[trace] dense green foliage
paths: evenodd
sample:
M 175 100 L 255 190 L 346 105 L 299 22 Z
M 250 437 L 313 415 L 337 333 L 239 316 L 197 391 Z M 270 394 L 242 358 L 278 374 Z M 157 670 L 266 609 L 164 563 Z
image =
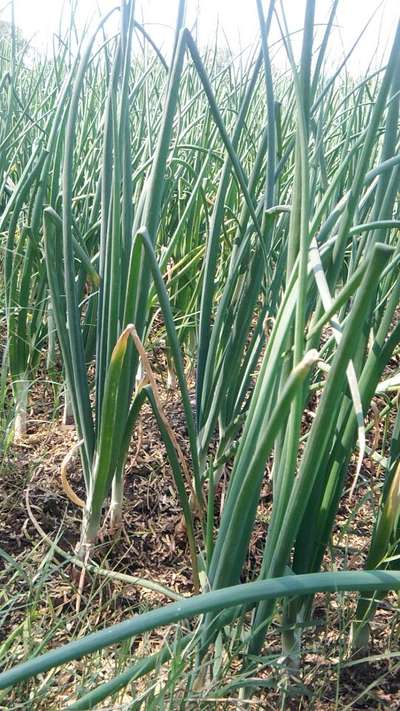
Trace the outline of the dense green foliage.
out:
M 132 433 L 144 400 L 150 401 L 166 446 L 185 521 L 195 590 L 212 591 L 190 614 L 205 613 L 189 644 L 197 644 L 198 675 L 217 645 L 229 644 L 233 628 L 244 625 L 240 650 L 249 669 L 260 654 L 278 599 L 297 594 L 284 604 L 283 655 L 296 664 L 299 653 L 298 627 L 310 619 L 313 593 L 325 589 L 369 590 L 369 598 L 360 599 L 351 643 L 364 647 L 378 590 L 399 587 L 399 574 L 336 573 L 325 588 L 324 576 L 306 577 L 320 572 L 343 492 L 349 487 L 352 456 L 361 461 L 365 450 L 364 417 L 399 343 L 399 186 L 400 27 L 396 32 L 387 66 L 355 83 L 341 66 L 332 76 L 324 65 L 337 3 L 333 4 L 321 45 L 314 46 L 314 0 L 307 1 L 301 55 L 296 60 L 282 14 L 282 38 L 292 70 L 278 77 L 272 67 L 267 37 L 275 8 L 258 0 L 261 48 L 247 60 L 219 61 L 217 51 L 202 57 L 189 31 L 184 28 L 184 2 L 179 3 L 173 57 L 168 65 L 135 21 L 133 0 L 121 1 L 119 36 L 107 37 L 105 17 L 81 47 L 60 40 L 51 59 L 35 55 L 27 61 L 27 47 L 11 33 L 0 38 L 0 150 L 2 266 L 7 346 L 3 360 L 15 395 L 15 438 L 23 437 L 29 387 L 44 362 L 50 374 L 60 354 L 64 383 L 78 435 L 86 495 L 78 557 L 88 563 L 109 503 L 112 530 L 119 529 L 123 516 L 123 475 Z M 397 567 L 399 551 L 399 420 L 397 416 L 381 507 L 372 536 L 368 569 Z M 168 347 L 169 377 L 177 382 L 185 413 L 191 461 L 184 461 L 170 424 L 166 420 L 142 349 L 161 328 Z M 272 507 L 264 542 L 262 569 L 251 571 L 255 587 L 238 588 L 249 547 L 267 465 L 271 472 Z M 68 647 L 0 678 L 3 687 L 94 649 L 81 640 L 69 657 Z M 96 703 L 136 676 L 136 668 L 122 680 L 96 693 Z M 222 512 L 217 511 L 222 472 L 230 477 Z M 153 627 L 183 618 L 179 615 L 155 614 Z M 103 646 L 117 640 L 110 633 L 98 638 Z M 191 372 L 196 372 L 193 412 Z M 200 519 L 202 535 L 195 537 L 196 519 Z M 304 415 L 311 408 L 314 413 L 310 425 Z M 219 599 L 215 591 L 230 588 Z

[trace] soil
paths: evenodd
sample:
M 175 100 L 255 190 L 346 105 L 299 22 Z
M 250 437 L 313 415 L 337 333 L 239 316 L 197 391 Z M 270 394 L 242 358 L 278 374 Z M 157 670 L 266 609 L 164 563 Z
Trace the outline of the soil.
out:
M 39 644 L 51 648 L 94 630 L 170 601 L 167 597 L 138 585 L 88 575 L 79 608 L 76 612 L 77 587 L 71 566 L 42 540 L 27 512 L 26 499 L 27 493 L 32 514 L 48 536 L 71 556 L 78 540 L 81 510 L 66 497 L 60 478 L 60 463 L 76 441 L 74 427 L 62 427 L 60 409 L 54 406 L 55 386 L 39 379 L 32 391 L 28 434 L 22 443 L 9 447 L 1 467 L 2 487 L 0 530 L 0 548 L 22 568 L 25 574 L 10 574 L 10 562 L 6 555 L 0 555 L 1 594 L 0 617 L 0 645 L 8 644 L 7 666 L 17 663 Z M 398 600 L 392 593 L 379 603 L 374 623 L 369 658 L 361 662 L 348 657 L 347 645 L 350 615 L 357 598 L 351 594 L 340 596 L 317 595 L 312 626 L 303 634 L 301 671 L 292 684 L 294 697 L 285 700 L 287 709 L 400 709 L 400 612 Z M 182 595 L 193 594 L 189 552 L 181 520 L 181 511 L 166 453 L 149 407 L 145 406 L 134 435 L 126 469 L 123 531 L 116 540 L 105 539 L 97 548 L 96 559 L 102 566 L 129 575 L 157 582 Z M 342 499 L 331 547 L 326 557 L 326 567 L 360 569 L 364 562 L 383 476 L 371 460 L 366 457 L 354 499 Z M 7 698 L 0 697 L 0 709 L 63 709 L 79 687 L 81 661 L 54 675 L 51 687 L 44 696 L 37 680 L 12 690 Z M 190 462 L 185 424 L 179 394 L 165 390 L 165 363 L 163 351 L 153 353 L 153 367 L 157 371 L 166 414 L 184 453 Z M 242 708 L 281 709 L 280 695 L 275 688 L 239 703 L 237 697 L 213 702 L 212 690 L 186 702 L 185 708 Z M 249 577 L 259 567 L 271 503 L 271 485 L 267 468 L 252 544 L 242 579 Z M 264 655 L 271 660 L 259 676 L 266 678 L 276 677 L 280 643 L 279 619 L 267 639 Z M 127 654 L 156 652 L 165 638 L 165 631 L 158 631 L 131 644 Z M 85 667 L 85 674 L 92 674 L 93 682 L 106 679 L 115 671 L 113 652 L 108 652 L 96 674 Z M 83 499 L 84 489 L 80 465 L 77 459 L 69 470 L 69 482 L 76 494 Z M 382 432 L 369 434 L 369 443 L 382 445 Z M 186 691 L 177 687 L 175 701 L 177 710 Z M 239 670 L 236 659 L 227 670 L 232 680 Z M 129 708 L 129 692 L 118 707 L 105 706 L 100 708 Z M 45 555 L 48 563 L 45 579 L 39 579 Z M 17 629 L 25 624 L 27 632 L 10 641 Z M 223 495 L 224 479 L 217 496 L 220 502 Z M 349 486 L 355 468 L 353 463 L 349 476 Z M 357 509 L 355 500 L 363 502 Z

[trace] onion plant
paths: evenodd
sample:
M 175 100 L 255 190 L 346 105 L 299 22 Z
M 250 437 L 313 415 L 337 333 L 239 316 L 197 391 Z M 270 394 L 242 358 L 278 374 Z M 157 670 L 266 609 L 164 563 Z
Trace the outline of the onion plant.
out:
M 389 456 L 387 463 L 386 474 L 379 510 L 371 537 L 370 546 L 365 566 L 370 569 L 386 568 L 389 563 L 395 568 L 399 567 L 400 543 L 399 527 L 400 505 L 400 453 L 399 446 L 400 424 L 400 410 L 398 410 L 393 431 Z M 355 651 L 368 651 L 371 622 L 380 596 L 375 593 L 361 595 L 357 607 L 351 633 L 351 645 Z
M 30 114 L 27 107 L 41 77 L 42 67 L 38 64 L 38 74 L 31 78 L 24 65 L 29 50 L 17 31 L 12 13 L 11 24 L 6 26 L 1 38 L 2 57 L 1 84 L 2 120 L 0 130 L 1 157 L 0 162 L 1 200 L 0 232 L 6 235 L 2 257 L 4 273 L 4 296 L 8 346 L 7 357 L 15 404 L 14 436 L 17 441 L 26 431 L 26 417 L 29 385 L 35 375 L 44 338 L 43 319 L 46 303 L 46 287 L 45 268 L 40 249 L 36 223 L 32 219 L 35 193 L 37 189 L 44 157 L 42 137 L 43 131 Z
M 164 441 L 185 522 L 195 590 L 207 594 L 72 644 L 0 677 L 4 687 L 132 635 L 194 615 L 204 614 L 189 641 L 197 650 L 196 676 L 200 679 L 211 658 L 240 631 L 240 651 L 247 671 L 257 664 L 272 619 L 278 610 L 283 618 L 282 651 L 290 666 L 300 663 L 300 630 L 311 618 L 313 595 L 320 590 L 347 589 L 362 591 L 353 628 L 354 646 L 360 645 L 380 590 L 398 587 L 398 573 L 380 570 L 398 550 L 398 417 L 380 509 L 372 536 L 366 572 L 321 573 L 343 493 L 355 495 L 366 447 L 365 418 L 400 339 L 400 329 L 395 319 L 400 297 L 398 228 L 400 27 L 396 31 L 386 67 L 356 81 L 347 76 L 345 62 L 331 76 L 326 61 L 338 1 L 333 3 L 319 46 L 315 41 L 315 0 L 306 0 L 300 57 L 296 57 L 283 6 L 256 1 L 261 45 L 247 61 L 232 57 L 221 67 L 216 51 L 202 55 L 184 23 L 185 2 L 180 1 L 172 55 L 168 63 L 135 18 L 134 0 L 121 0 L 119 35 L 107 37 L 107 16 L 62 67 L 57 57 L 39 69 L 47 90 L 38 102 L 22 169 L 1 211 L 1 229 L 7 236 L 4 265 L 9 341 L 9 365 L 13 383 L 26 382 L 32 358 L 27 331 L 33 335 L 35 354 L 45 333 L 26 325 L 34 304 L 37 324 L 47 310 L 48 364 L 57 352 L 52 332 L 55 327 L 81 454 L 85 496 L 79 555 L 86 560 L 102 529 L 105 505 L 110 501 L 110 528 L 116 531 L 123 519 L 124 473 L 134 426 L 145 399 L 150 403 Z M 191 458 L 186 461 L 165 413 L 147 352 L 156 330 L 166 341 L 170 385 L 174 379 L 182 401 Z M 262 560 L 246 586 L 240 586 L 255 529 L 262 487 L 268 486 L 272 503 L 262 541 Z M 152 657 L 71 708 L 89 708 L 156 664 Z M 275 75 L 269 34 L 273 21 L 278 23 L 290 70 L 282 76 Z M 166 662 L 171 656 L 168 644 L 156 657 Z M 220 666 L 211 665 L 218 680 Z M 23 397 L 14 385 L 18 404 Z

